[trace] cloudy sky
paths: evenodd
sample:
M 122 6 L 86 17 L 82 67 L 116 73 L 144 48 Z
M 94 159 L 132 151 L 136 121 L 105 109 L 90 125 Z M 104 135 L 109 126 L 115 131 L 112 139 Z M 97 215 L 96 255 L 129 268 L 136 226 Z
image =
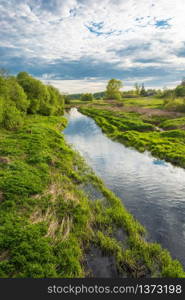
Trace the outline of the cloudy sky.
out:
M 136 82 L 140 83 L 144 82 L 146 87 L 171 87 L 176 85 L 185 75 L 185 0 L 0 0 L 0 66 L 7 69 L 14 74 L 24 70 L 41 79 L 54 85 L 64 92 L 72 93 L 88 91 L 92 92 L 104 90 L 107 80 L 114 77 L 122 80 L 126 90 Z

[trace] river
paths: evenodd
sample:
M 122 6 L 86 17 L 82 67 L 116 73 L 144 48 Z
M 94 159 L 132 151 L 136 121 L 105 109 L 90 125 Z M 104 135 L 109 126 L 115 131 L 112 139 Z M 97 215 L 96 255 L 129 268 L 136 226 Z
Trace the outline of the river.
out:
M 185 268 L 185 170 L 171 165 L 171 164 L 153 157 L 147 152 L 141 153 L 131 148 L 126 147 L 118 142 L 113 141 L 104 135 L 99 127 L 92 118 L 86 116 L 78 112 L 76 108 L 72 108 L 66 115 L 69 122 L 64 132 L 67 142 L 83 156 L 88 164 L 104 182 L 108 188 L 121 198 L 126 208 L 147 228 L 149 235 L 148 239 L 151 241 L 156 241 L 169 250 L 173 258 L 179 259 Z

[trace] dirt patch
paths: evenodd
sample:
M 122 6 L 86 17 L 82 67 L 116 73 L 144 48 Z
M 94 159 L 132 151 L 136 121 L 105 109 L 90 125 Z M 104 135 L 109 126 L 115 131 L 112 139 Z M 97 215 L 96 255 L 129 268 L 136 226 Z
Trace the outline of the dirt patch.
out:
M 7 164 L 8 164 L 12 161 L 7 157 L 0 157 L 0 163 Z
M 172 111 L 168 111 L 160 109 L 145 108 L 137 106 L 119 106 L 117 102 L 110 101 L 112 102 L 110 104 L 109 100 L 107 103 L 111 105 L 105 107 L 106 110 L 122 112 L 133 112 L 145 115 L 148 117 L 157 116 L 164 116 L 175 117 L 173 118 L 184 116 L 184 113 L 176 112 Z M 93 105 L 94 108 L 99 108 L 99 106 L 97 105 Z
M 9 251 L 7 250 L 8 251 L 4 251 L 4 252 L 0 254 L 0 262 L 5 260 L 9 258 Z

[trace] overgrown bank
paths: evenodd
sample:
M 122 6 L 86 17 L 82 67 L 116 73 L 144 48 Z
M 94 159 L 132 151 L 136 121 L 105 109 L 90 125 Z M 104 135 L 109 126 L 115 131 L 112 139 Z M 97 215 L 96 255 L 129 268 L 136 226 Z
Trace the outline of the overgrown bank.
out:
M 0 130 L 1 137 L 0 142 L 0 277 L 78 277 L 93 276 L 86 263 L 86 255 L 92 246 L 101 249 L 102 255 L 113 256 L 115 260 L 118 276 L 145 277 L 185 277 L 182 267 L 178 261 L 172 259 L 167 251 L 162 249 L 160 245 L 146 242 L 144 238 L 145 230 L 126 210 L 119 199 L 104 186 L 100 179 L 96 177 L 86 165 L 79 155 L 66 144 L 61 131 L 66 125 L 66 121 L 63 117 L 34 115 L 26 117 L 24 126 L 16 131 Z M 118 229 L 126 233 L 126 239 L 119 241 L 116 236 Z M 98 191 L 95 197 L 88 193 L 90 182 L 93 190 Z
M 109 137 L 129 146 L 133 147 L 142 152 L 146 150 L 150 151 L 154 156 L 172 163 L 173 164 L 185 168 L 185 132 L 182 127 L 185 126 L 184 118 L 170 119 L 158 116 L 152 117 L 146 117 L 134 112 L 126 112 L 110 111 L 105 109 L 90 107 L 86 108 L 82 106 L 79 110 L 83 113 L 93 118 L 102 129 Z

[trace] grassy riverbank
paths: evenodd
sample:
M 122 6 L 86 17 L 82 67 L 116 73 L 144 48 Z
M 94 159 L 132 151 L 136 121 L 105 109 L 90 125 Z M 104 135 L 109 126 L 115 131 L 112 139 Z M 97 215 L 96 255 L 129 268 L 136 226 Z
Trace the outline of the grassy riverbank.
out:
M 172 163 L 173 164 L 185 168 L 185 133 L 184 129 L 185 123 L 185 119 L 183 116 L 179 118 L 174 118 L 173 116 L 165 115 L 148 115 L 131 111 L 127 112 L 119 111 L 119 109 L 115 110 L 109 110 L 108 107 L 104 108 L 96 107 L 90 106 L 92 107 L 81 107 L 79 111 L 93 118 L 102 129 L 109 137 L 129 146 L 133 147 L 142 152 L 146 150 L 150 151 L 154 156 Z
M 167 251 L 162 249 L 160 245 L 146 242 L 144 238 L 145 230 L 126 210 L 123 206 L 120 199 L 107 189 L 101 180 L 94 175 L 92 171 L 88 168 L 80 156 L 67 145 L 61 132 L 66 125 L 66 121 L 63 117 L 45 116 L 34 115 L 26 117 L 24 126 L 16 131 L 0 130 L 0 273 L 0 277 L 79 277 L 92 276 L 86 262 L 86 254 L 93 245 L 102 250 L 102 255 L 113 256 L 119 276 L 144 277 L 185 277 L 185 274 L 179 262 L 172 259 Z M 126 237 L 122 242 L 115 238 L 117 230 L 122 230 Z M 85 191 L 89 190 L 89 182 L 91 182 L 91 188 L 99 195 L 95 197 Z

